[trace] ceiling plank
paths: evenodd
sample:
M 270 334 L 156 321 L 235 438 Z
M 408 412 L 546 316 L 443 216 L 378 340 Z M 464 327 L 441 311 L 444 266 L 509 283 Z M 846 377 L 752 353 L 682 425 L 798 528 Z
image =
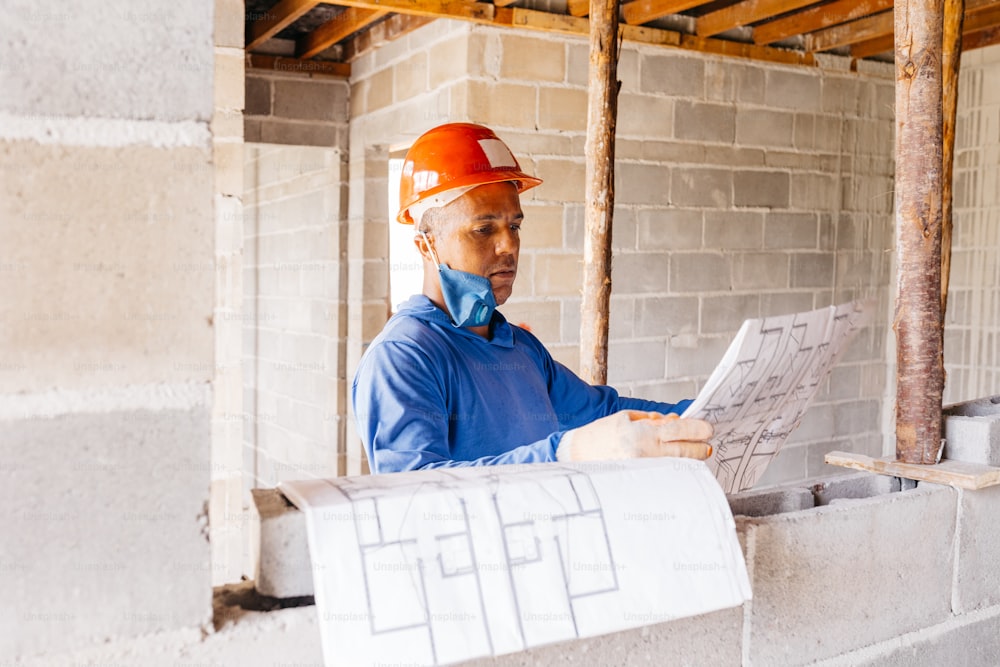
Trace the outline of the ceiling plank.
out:
M 365 9 L 354 7 L 349 7 L 335 17 L 318 27 L 312 32 L 298 39 L 296 43 L 296 54 L 298 58 L 307 59 L 312 57 L 390 13 L 389 10 Z
M 248 69 L 265 70 L 280 72 L 307 74 L 311 76 L 329 76 L 341 78 L 350 77 L 351 67 L 349 63 L 318 60 L 306 60 L 257 54 L 246 53 L 246 65 Z
M 700 37 L 693 35 L 682 34 L 680 47 L 687 49 L 709 53 L 739 57 L 770 62 L 801 65 L 815 65 L 816 61 L 812 53 L 770 47 L 726 40 Z
M 589 5 L 589 0 L 568 0 L 567 5 L 567 11 L 571 16 L 584 17 L 589 15 L 590 8 Z
M 841 46 L 849 45 L 893 34 L 894 28 L 894 18 L 892 10 L 871 16 L 817 31 L 806 35 L 805 47 L 808 52 L 821 52 Z
M 878 37 L 854 44 L 850 48 L 850 54 L 852 58 L 857 59 L 866 58 L 893 50 L 894 42 L 894 35 L 888 35 L 886 36 Z
M 777 15 L 814 4 L 817 0 L 744 0 L 728 7 L 703 15 L 696 20 L 696 35 L 703 37 L 711 36 L 732 28 L 743 26 L 758 22 Z
M 963 34 L 963 40 L 962 45 L 963 51 L 970 50 L 1000 44 L 1000 27 L 996 27 L 968 34 Z
M 976 32 L 994 27 L 1000 24 L 1000 5 L 994 5 L 985 8 L 979 7 L 974 8 L 974 11 L 968 11 L 964 20 L 963 27 L 963 34 L 968 33 Z
M 360 54 L 389 42 L 432 22 L 434 19 L 430 17 L 401 14 L 392 14 L 382 22 L 363 32 L 347 39 L 343 45 L 343 59 L 349 62 Z
M 336 0 L 336 4 L 343 6 L 371 9 L 385 10 L 398 13 L 436 18 L 447 18 L 468 20 L 486 23 L 493 23 L 495 7 L 492 3 L 478 2 L 471 0 Z
M 264 17 L 252 22 L 250 30 L 250 37 L 244 49 L 249 51 L 269 39 L 319 4 L 319 0 L 283 0 L 265 13 Z
M 640 25 L 656 19 L 683 11 L 703 4 L 704 0 L 633 0 L 622 5 L 623 18 L 629 25 Z
M 889 9 L 893 6 L 893 0 L 837 0 L 836 2 L 807 9 L 794 15 L 755 27 L 753 31 L 753 41 L 757 44 L 769 44 L 796 35 L 812 32 Z

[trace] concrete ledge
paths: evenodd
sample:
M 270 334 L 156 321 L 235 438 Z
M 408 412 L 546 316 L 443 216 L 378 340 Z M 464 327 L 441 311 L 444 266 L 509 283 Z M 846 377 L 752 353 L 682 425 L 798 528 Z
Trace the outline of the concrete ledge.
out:
M 944 411 L 944 430 L 945 444 L 943 458 L 1000 467 L 1000 396 L 994 396 L 948 406 Z

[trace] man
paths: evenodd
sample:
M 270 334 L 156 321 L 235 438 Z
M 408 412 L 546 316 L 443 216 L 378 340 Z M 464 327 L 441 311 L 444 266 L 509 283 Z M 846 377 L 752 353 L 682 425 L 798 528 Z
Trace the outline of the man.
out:
M 711 426 L 705 421 L 676 418 L 689 401 L 675 405 L 620 397 L 612 387 L 589 385 L 552 358 L 539 340 L 526 330 L 508 323 L 495 308 L 510 297 L 517 272 L 522 214 L 518 195 L 542 181 L 523 172 L 508 148 L 489 128 L 456 122 L 435 128 L 420 136 L 406 155 L 401 179 L 399 223 L 416 225 L 415 243 L 424 263 L 423 293 L 406 301 L 363 355 L 352 389 L 355 414 L 373 473 L 440 467 L 571 460 L 576 461 L 671 455 L 705 459 L 710 453 Z

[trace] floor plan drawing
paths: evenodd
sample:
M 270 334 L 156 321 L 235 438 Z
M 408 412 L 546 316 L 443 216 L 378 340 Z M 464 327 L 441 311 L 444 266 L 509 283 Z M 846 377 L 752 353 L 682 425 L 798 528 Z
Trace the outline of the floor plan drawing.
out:
M 713 456 L 707 461 L 726 493 L 738 492 L 753 486 L 791 433 L 798 425 L 827 375 L 851 339 L 870 319 L 873 308 L 872 302 L 853 302 L 814 311 L 745 321 L 717 368 L 684 416 L 702 418 L 714 424 Z
M 496 655 L 740 604 L 749 596 L 749 585 L 728 504 L 703 462 L 687 460 L 682 466 L 666 460 L 597 466 L 594 472 L 580 465 L 554 463 L 283 482 L 279 488 L 306 513 L 316 597 L 325 651 L 330 664 L 449 664 L 479 656 Z M 721 565 L 692 575 L 690 563 L 704 558 L 710 553 Z M 677 513 L 631 511 L 631 507 L 686 507 Z M 692 596 L 687 586 L 699 586 L 700 596 Z

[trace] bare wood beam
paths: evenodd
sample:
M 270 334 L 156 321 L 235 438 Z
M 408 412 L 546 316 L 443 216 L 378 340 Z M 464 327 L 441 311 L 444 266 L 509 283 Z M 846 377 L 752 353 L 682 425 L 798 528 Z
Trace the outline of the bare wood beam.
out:
M 493 4 L 497 7 L 506 7 L 515 3 L 518 0 L 493 0 Z
M 342 78 L 350 77 L 351 67 L 349 63 L 317 60 L 303 60 L 299 59 L 246 53 L 246 67 L 250 69 L 300 73 L 312 76 L 328 76 Z
M 952 217 L 955 132 L 957 115 L 958 85 L 961 58 L 963 25 L 965 10 L 965 0 L 944 0 L 942 64 L 942 86 L 943 90 L 942 113 L 942 211 L 940 308 L 941 312 L 941 332 L 943 337 L 946 318 L 950 276 L 953 222 Z M 942 339 L 941 348 L 943 355 L 944 343 Z
M 586 166 L 584 257 L 581 315 L 580 367 L 582 379 L 592 384 L 606 384 L 611 285 L 612 236 L 614 203 L 614 173 L 617 102 L 620 85 L 617 76 L 619 37 L 618 25 L 619 0 L 590 0 L 590 46 L 588 88 L 588 118 L 585 148 Z
M 703 37 L 711 36 L 732 28 L 752 24 L 780 14 L 814 4 L 817 0 L 745 0 L 734 5 L 703 15 L 696 20 L 696 35 Z
M 963 50 L 967 51 L 979 48 L 1000 44 L 1000 27 L 996 27 L 963 35 Z
M 991 0 L 970 0 L 965 4 L 963 35 L 963 49 L 975 48 L 972 44 L 977 31 L 994 26 L 1000 25 L 1000 7 L 987 5 Z M 889 51 L 893 48 L 893 34 L 889 34 L 851 45 L 851 56 L 856 59 L 864 58 Z
M 436 18 L 447 18 L 468 20 L 489 23 L 493 21 L 495 8 L 492 3 L 478 2 L 471 0 L 337 0 L 336 4 L 349 7 L 368 9 L 386 10 L 391 12 Z
M 401 14 L 392 14 L 385 20 L 360 34 L 347 39 L 343 46 L 343 56 L 345 61 L 350 61 L 362 53 L 396 39 L 425 25 L 435 20 L 430 17 Z
M 939 0 L 896 0 L 894 11 L 896 80 L 895 209 L 897 248 L 897 287 L 894 324 L 897 352 L 896 413 L 896 459 L 907 463 L 936 464 L 941 446 L 942 399 L 944 379 L 940 329 L 941 321 L 942 123 L 942 15 Z
M 590 5 L 589 0 L 568 0 L 567 7 L 567 11 L 572 16 L 581 17 L 588 16 L 590 9 Z
M 978 8 L 967 9 L 967 13 L 964 23 L 963 33 L 966 32 L 970 33 L 977 32 L 1000 25 L 1000 5 L 996 5 L 986 8 Z
M 498 8 L 494 20 L 495 24 L 526 28 L 546 32 L 573 35 L 589 35 L 590 25 L 588 18 L 571 16 L 521 8 Z M 681 36 L 678 32 L 638 26 L 619 25 L 619 34 L 623 39 L 632 42 L 664 46 L 679 46 L 681 41 Z
M 250 51 L 282 30 L 319 4 L 319 0 L 283 0 L 266 12 L 264 17 L 255 21 L 251 24 L 250 37 L 244 49 Z
M 805 65 L 815 65 L 815 60 L 812 53 L 804 53 L 796 50 L 782 49 L 711 38 L 703 38 L 692 35 L 681 35 L 681 48 L 703 52 L 779 63 Z
M 364 9 L 353 7 L 349 7 L 335 17 L 321 25 L 312 32 L 298 39 L 296 43 L 296 56 L 305 59 L 310 58 L 388 14 L 389 10 Z
M 623 17 L 627 24 L 638 25 L 669 15 L 675 14 L 702 4 L 704 0 L 633 0 L 622 5 Z
M 855 59 L 860 59 L 887 52 L 892 50 L 894 42 L 893 35 L 889 35 L 878 37 L 851 45 L 850 50 L 851 57 Z
M 870 40 L 887 35 L 893 34 L 893 12 L 888 11 L 879 14 L 822 30 L 806 35 L 805 47 L 808 52 L 819 52 L 843 46 Z
M 769 44 L 796 35 L 808 33 L 890 9 L 893 5 L 893 0 L 837 0 L 836 2 L 808 9 L 794 15 L 755 27 L 753 31 L 753 41 L 757 44 Z

